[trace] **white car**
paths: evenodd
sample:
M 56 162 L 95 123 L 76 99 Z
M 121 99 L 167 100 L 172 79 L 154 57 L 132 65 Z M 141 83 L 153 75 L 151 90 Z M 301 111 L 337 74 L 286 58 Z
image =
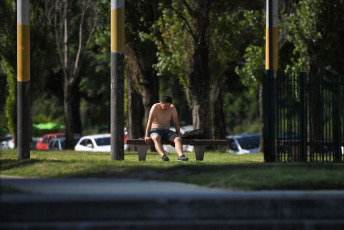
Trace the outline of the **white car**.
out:
M 227 150 L 226 151 L 227 153 L 238 154 L 254 153 L 258 153 L 259 151 L 260 138 L 260 134 L 258 133 L 256 134 L 248 134 L 236 135 L 226 136 L 226 140 L 227 138 L 230 142 L 230 145 L 229 145 Z
M 111 134 L 99 134 L 95 135 L 91 135 L 82 137 L 76 145 L 75 147 L 75 151 L 82 151 L 101 152 L 111 152 Z M 124 150 L 128 149 L 128 147 L 125 143 L 124 148 Z
M 0 149 L 14 149 L 15 145 L 15 143 L 13 137 L 10 135 L 9 135 L 4 138 L 3 139 L 0 144 L 1 144 L 0 147 L 1 145 Z

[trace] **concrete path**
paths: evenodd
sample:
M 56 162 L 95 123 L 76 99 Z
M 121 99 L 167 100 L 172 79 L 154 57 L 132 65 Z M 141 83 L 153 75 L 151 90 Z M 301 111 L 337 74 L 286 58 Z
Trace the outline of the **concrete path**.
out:
M 80 178 L 58 179 L 30 178 L 6 177 L 1 178 L 1 184 L 22 190 L 30 193 L 39 194 L 71 195 L 114 195 L 141 196 L 152 195 L 171 195 L 192 194 L 213 194 L 211 195 L 220 194 L 224 194 L 229 191 L 224 189 L 208 188 L 190 184 L 174 182 L 152 181 L 147 181 L 132 179 L 113 179 L 91 178 Z
M 5 176 L 0 176 L 0 183 L 5 186 L 16 188 L 29 193 L 36 194 L 63 195 L 103 195 L 118 196 L 116 195 L 137 197 L 140 196 L 166 196 L 170 197 L 173 196 L 177 197 L 181 195 L 200 196 L 208 196 L 213 197 L 222 196 L 229 196 L 244 197 L 248 196 L 253 197 L 290 197 L 319 197 L 327 196 L 344 198 L 344 190 L 326 190 L 304 191 L 290 191 L 286 190 L 276 191 L 235 191 L 227 189 L 213 188 L 199 186 L 191 184 L 176 182 L 155 181 L 149 180 L 149 181 L 133 179 L 104 178 L 77 178 L 59 179 L 37 178 L 29 178 Z
M 0 194 L 0 229 L 86 229 L 90 230 L 99 229 L 163 229 L 167 230 L 172 229 L 188 230 L 195 229 L 266 230 L 270 229 L 289 230 L 340 230 L 344 229 L 344 190 L 333 191 L 234 191 L 223 189 L 205 187 L 177 182 L 145 181 L 130 179 L 111 179 L 89 178 L 57 179 L 0 177 L 1 184 L 29 192 L 29 194 Z

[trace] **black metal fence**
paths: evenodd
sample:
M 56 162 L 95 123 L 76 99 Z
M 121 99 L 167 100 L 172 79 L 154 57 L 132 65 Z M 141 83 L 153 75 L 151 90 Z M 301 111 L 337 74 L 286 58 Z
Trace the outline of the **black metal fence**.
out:
M 334 74 L 308 75 L 305 73 L 286 73 L 279 72 L 276 77 L 271 77 L 266 72 L 264 87 L 272 89 L 267 95 L 267 89 L 264 89 L 265 101 L 270 97 L 268 103 L 270 108 L 265 108 L 264 114 L 270 113 L 270 123 L 264 132 L 272 132 L 267 136 L 271 139 L 266 143 L 269 144 L 267 161 L 290 162 L 344 162 L 344 78 Z

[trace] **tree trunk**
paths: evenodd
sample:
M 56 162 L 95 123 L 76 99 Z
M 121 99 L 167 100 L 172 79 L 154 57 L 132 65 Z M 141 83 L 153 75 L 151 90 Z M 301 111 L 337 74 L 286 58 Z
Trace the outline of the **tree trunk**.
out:
M 223 108 L 223 100 L 222 89 L 219 83 L 221 79 L 218 79 L 212 87 L 211 92 L 211 96 L 212 102 L 211 104 L 212 108 L 212 112 L 214 136 L 215 139 L 225 139 L 226 135 L 226 131 L 225 126 L 226 128 L 225 118 Z
M 65 131 L 66 137 L 65 148 L 67 149 L 71 149 L 75 146 L 72 146 L 74 135 L 74 130 L 73 113 L 73 109 L 72 105 L 73 97 L 72 87 L 69 85 L 67 80 L 65 78 L 64 87 L 64 102 L 65 122 Z
M 146 126 L 149 115 L 150 110 L 153 104 L 159 102 L 159 79 L 156 72 L 152 66 L 156 62 L 155 58 L 153 59 L 154 63 L 148 63 L 144 60 L 141 60 L 142 56 L 140 53 L 140 49 L 133 44 L 129 42 L 126 46 L 126 50 L 128 63 L 127 68 L 127 77 L 131 79 L 132 88 L 137 89 L 142 98 L 144 111 L 144 115 L 145 119 L 144 122 Z
M 72 109 L 74 128 L 74 134 L 82 134 L 82 128 L 80 112 L 80 93 L 78 89 L 79 82 L 73 86 L 72 89 L 72 95 L 73 93 L 72 99 L 73 97 L 72 104 Z
M 80 97 L 79 92 L 74 89 L 78 86 L 64 83 L 64 100 L 65 122 L 65 126 L 66 140 L 65 145 L 66 143 L 66 149 L 73 149 L 74 147 L 74 135 L 77 134 L 81 134 L 82 132 L 80 114 Z
M 64 94 L 64 102 L 66 134 L 66 148 L 70 149 L 74 147 L 74 134 L 82 131 L 80 115 L 80 98 L 78 86 L 80 79 L 79 70 L 83 52 L 87 47 L 94 32 L 98 21 L 98 9 L 95 3 L 91 4 L 92 1 L 66 1 L 68 0 L 59 1 L 45 0 L 46 14 L 47 18 L 53 27 L 55 33 L 56 43 L 63 72 L 64 78 L 63 86 Z M 83 3 L 82 9 L 78 12 L 80 15 L 80 22 L 76 24 L 79 26 L 78 35 L 78 42 L 76 46 L 74 46 L 75 43 L 71 40 L 69 38 L 71 32 L 69 29 L 70 21 L 74 21 L 72 17 L 75 19 L 74 15 L 70 15 L 70 9 L 78 5 L 78 3 Z M 70 53 L 70 46 L 77 47 L 77 51 L 75 55 Z M 92 22 L 88 23 L 88 18 L 92 18 Z
M 128 138 L 131 139 L 142 137 L 144 136 L 144 133 L 142 125 L 143 113 L 142 100 L 140 96 L 135 90 L 133 86 L 133 83 L 130 77 L 127 77 L 128 81 Z M 131 145 L 129 147 L 130 152 L 131 151 L 136 151 L 135 147 Z
M 212 124 L 210 106 L 210 94 L 208 60 L 208 55 L 209 51 L 207 46 L 197 46 L 193 58 L 192 71 L 190 75 L 190 84 L 187 90 L 189 90 L 189 94 L 191 97 L 191 105 L 193 120 L 193 127 L 196 129 L 205 129 L 205 138 L 212 138 Z
M 189 84 L 186 87 L 187 94 L 190 102 L 191 97 L 191 105 L 193 120 L 193 125 L 195 129 L 205 129 L 205 138 L 212 138 L 212 122 L 211 117 L 210 96 L 209 63 L 209 50 L 207 38 L 207 32 L 209 24 L 209 12 L 211 1 L 197 0 L 193 0 L 192 6 L 195 17 L 193 37 L 194 39 L 194 52 L 191 63 L 191 71 L 188 77 Z
M 143 105 L 144 109 L 144 113 L 145 125 L 146 125 L 148 120 L 151 107 L 156 103 L 159 102 L 159 84 L 157 80 L 152 79 L 151 84 L 147 85 L 148 86 L 143 87 L 142 91 Z M 157 76 L 156 79 L 158 79 Z

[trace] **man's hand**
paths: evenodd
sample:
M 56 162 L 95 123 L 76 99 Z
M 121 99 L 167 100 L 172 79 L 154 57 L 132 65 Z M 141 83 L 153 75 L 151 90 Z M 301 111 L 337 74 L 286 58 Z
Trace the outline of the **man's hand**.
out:
M 151 144 L 151 138 L 149 137 L 145 137 L 145 143 L 147 144 Z

